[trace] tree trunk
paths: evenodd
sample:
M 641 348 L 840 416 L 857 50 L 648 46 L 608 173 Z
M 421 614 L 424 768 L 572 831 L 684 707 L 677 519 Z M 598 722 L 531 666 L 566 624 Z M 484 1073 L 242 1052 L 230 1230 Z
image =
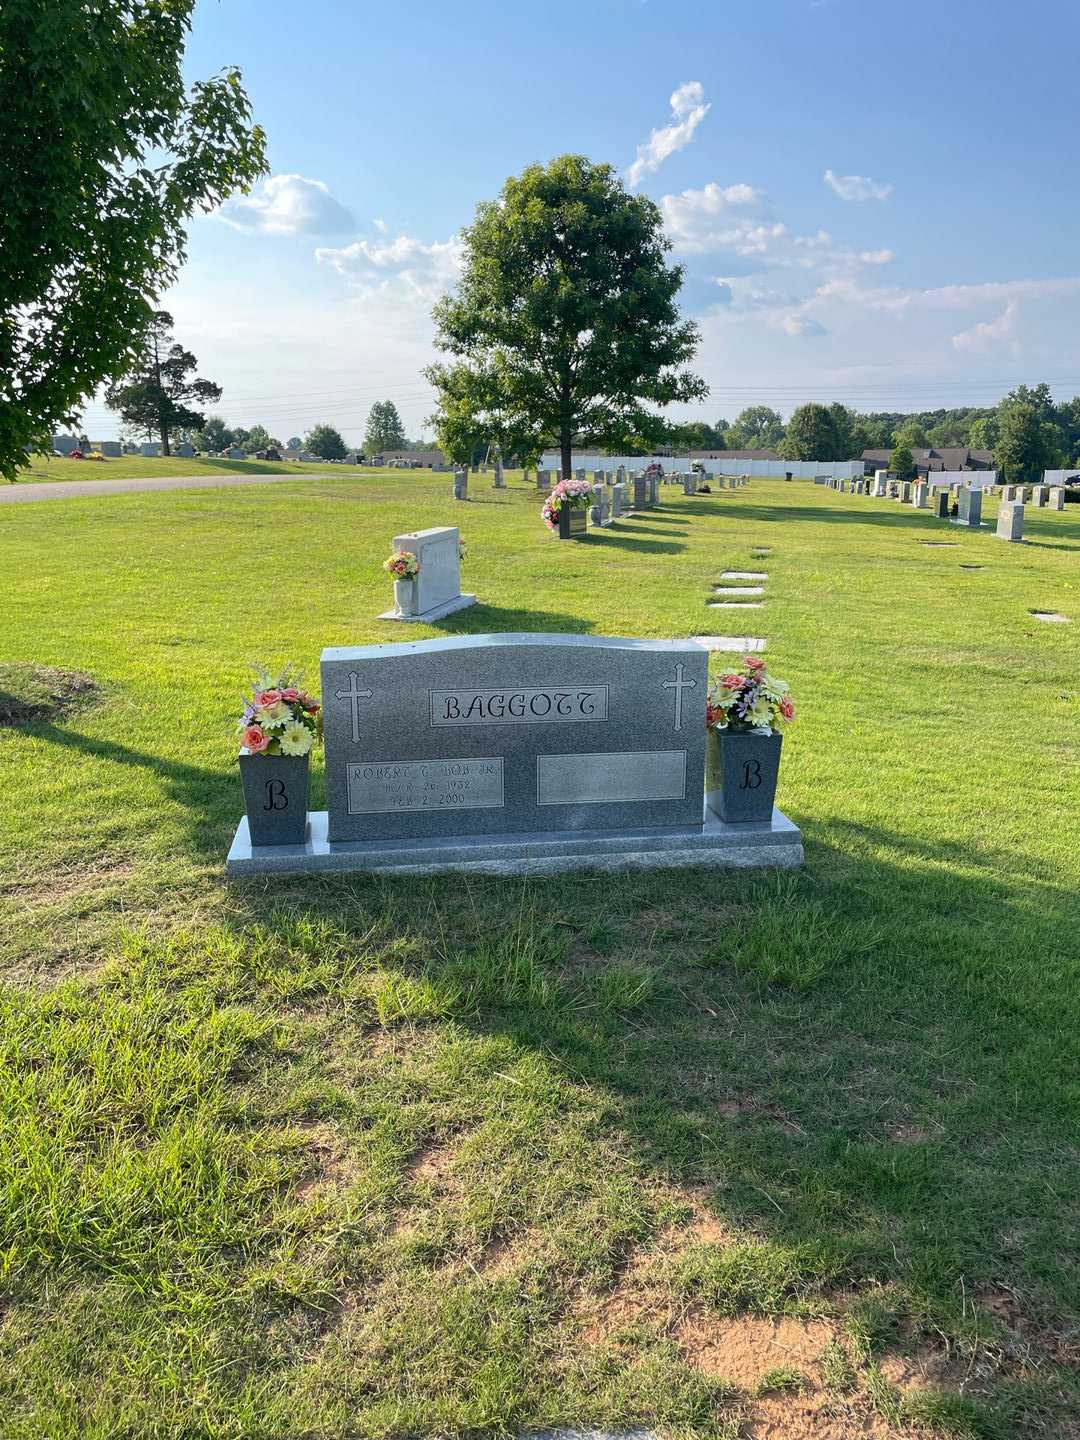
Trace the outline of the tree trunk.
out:
M 163 456 L 167 456 L 171 455 L 169 441 L 169 430 L 164 426 L 162 426 L 160 432 Z
M 564 427 L 561 432 L 560 441 L 562 476 L 563 481 L 572 478 L 572 430 L 568 427 Z

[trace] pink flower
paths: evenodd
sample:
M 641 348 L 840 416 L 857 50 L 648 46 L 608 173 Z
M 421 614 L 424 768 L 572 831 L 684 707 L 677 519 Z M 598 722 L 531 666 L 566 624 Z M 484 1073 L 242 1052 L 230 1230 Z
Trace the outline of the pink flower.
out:
M 767 663 L 756 656 L 746 656 L 744 662 L 749 669 L 756 671 L 764 671 Z
M 296 687 L 289 687 L 282 690 L 280 698 L 289 703 L 294 703 L 299 701 L 301 692 Z
M 730 690 L 740 690 L 747 682 L 745 677 L 735 673 L 730 673 L 725 675 L 721 676 L 720 681 L 721 686 Z
M 298 700 L 302 708 L 309 713 L 314 713 L 318 711 L 319 707 L 319 703 L 306 693 L 301 691 L 298 696 Z
M 260 753 L 266 750 L 270 742 L 270 737 L 266 735 L 259 725 L 249 725 L 242 733 L 243 745 L 250 753 Z
M 795 710 L 792 700 L 788 697 L 784 697 L 779 703 L 779 709 L 780 713 L 784 719 L 789 721 L 794 718 Z
M 269 708 L 276 704 L 282 697 L 282 692 L 278 689 L 270 689 L 256 693 L 256 698 L 259 708 Z

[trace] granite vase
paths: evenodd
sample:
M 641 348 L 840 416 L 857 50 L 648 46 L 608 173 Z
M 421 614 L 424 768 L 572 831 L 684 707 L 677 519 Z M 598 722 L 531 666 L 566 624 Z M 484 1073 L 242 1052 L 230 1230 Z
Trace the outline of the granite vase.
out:
M 304 845 L 306 837 L 311 755 L 295 756 L 258 754 L 241 752 L 239 759 L 251 844 L 257 846 L 282 845 Z
M 706 750 L 706 787 L 709 807 L 726 823 L 735 823 L 771 820 L 776 794 L 783 738 L 778 732 L 766 735 L 713 728 L 708 731 Z
M 417 613 L 417 588 L 415 579 L 394 580 L 394 594 L 395 612 L 399 615 L 412 615 Z
M 558 514 L 558 535 L 560 540 L 569 539 L 575 539 L 585 535 L 587 531 L 587 509 L 569 505 L 565 500 L 560 506 Z

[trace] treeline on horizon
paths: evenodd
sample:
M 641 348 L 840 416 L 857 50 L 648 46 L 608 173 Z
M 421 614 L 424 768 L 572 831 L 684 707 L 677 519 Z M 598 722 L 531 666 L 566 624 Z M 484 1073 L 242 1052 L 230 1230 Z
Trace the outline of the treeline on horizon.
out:
M 797 407 L 787 421 L 769 405 L 748 405 L 733 421 L 681 422 L 659 426 L 651 436 L 627 436 L 617 441 L 580 435 L 578 444 L 592 444 L 605 453 L 647 454 L 663 442 L 679 451 L 768 449 L 792 460 L 845 460 L 859 458 L 865 450 L 895 451 L 957 447 L 992 452 L 998 466 L 1028 475 L 1046 468 L 1080 463 L 1080 396 L 1055 403 L 1048 383 L 1020 385 L 993 407 L 955 407 L 909 412 L 861 412 L 838 402 L 826 405 L 813 402 Z M 370 457 L 391 449 L 432 448 L 435 441 L 408 439 L 393 401 L 376 401 L 369 416 L 361 452 Z M 189 434 L 197 446 L 214 452 L 235 444 L 249 452 L 283 444 L 262 425 L 230 428 L 219 416 L 209 416 L 202 430 Z M 309 429 L 303 444 L 322 458 L 343 458 L 347 447 L 339 432 L 329 422 Z M 493 447 L 481 438 L 473 456 L 473 464 L 483 463 Z M 283 443 L 297 445 L 296 436 Z

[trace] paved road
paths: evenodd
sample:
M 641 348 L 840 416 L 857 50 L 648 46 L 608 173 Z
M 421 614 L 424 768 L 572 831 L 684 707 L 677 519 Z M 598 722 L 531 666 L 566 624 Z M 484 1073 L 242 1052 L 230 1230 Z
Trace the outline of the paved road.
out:
M 37 482 L 13 485 L 0 483 L 0 504 L 48 500 L 149 491 L 232 487 L 300 481 L 310 479 L 335 478 L 332 473 L 291 473 L 255 475 L 231 474 L 138 478 L 92 481 Z

